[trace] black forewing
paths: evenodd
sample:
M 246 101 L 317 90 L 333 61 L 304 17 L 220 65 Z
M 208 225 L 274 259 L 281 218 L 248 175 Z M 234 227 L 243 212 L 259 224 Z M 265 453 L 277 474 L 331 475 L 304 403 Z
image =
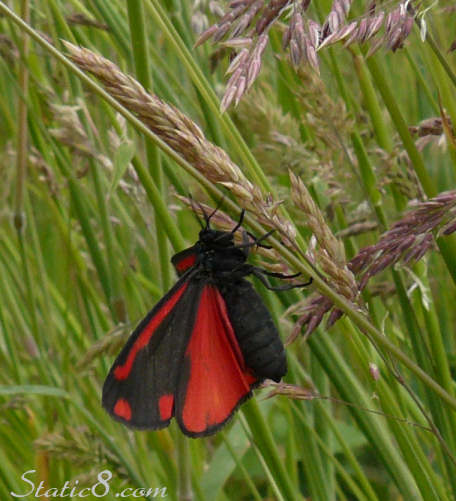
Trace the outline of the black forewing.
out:
M 204 283 L 199 280 L 192 280 L 193 270 L 183 276 L 138 325 L 114 363 L 103 386 L 102 404 L 111 416 L 130 427 L 144 429 L 157 429 L 167 426 L 174 413 L 174 398 L 185 351 L 193 326 L 200 296 Z
M 285 351 L 277 329 L 269 312 L 260 295 L 256 292 L 251 283 L 243 279 L 230 283 L 220 282 L 219 287 L 225 300 L 229 317 L 247 366 L 252 369 L 259 378 L 268 378 L 278 382 L 287 373 L 287 365 Z

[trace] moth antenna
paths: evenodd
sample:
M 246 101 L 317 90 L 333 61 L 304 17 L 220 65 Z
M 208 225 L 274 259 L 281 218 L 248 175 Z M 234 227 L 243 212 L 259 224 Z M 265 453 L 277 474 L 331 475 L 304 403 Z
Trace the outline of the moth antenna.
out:
M 207 229 L 209 229 L 209 224 L 210 220 L 215 214 L 219 209 L 223 202 L 225 198 L 225 196 L 224 194 L 218 202 L 217 202 L 216 206 L 207 218 L 206 222 L 207 222 L 206 230 Z
M 204 229 L 205 227 L 198 214 L 196 210 L 195 203 L 195 201 L 192 196 L 190 192 L 188 195 L 190 201 L 191 207 L 198 222 L 202 229 Z M 206 222 L 206 226 L 207 228 L 207 218 L 204 210 L 201 205 L 197 202 L 205 217 Z
M 230 233 L 233 235 L 241 226 L 243 222 L 245 213 L 245 209 L 242 209 L 238 223 L 235 226 L 231 231 Z

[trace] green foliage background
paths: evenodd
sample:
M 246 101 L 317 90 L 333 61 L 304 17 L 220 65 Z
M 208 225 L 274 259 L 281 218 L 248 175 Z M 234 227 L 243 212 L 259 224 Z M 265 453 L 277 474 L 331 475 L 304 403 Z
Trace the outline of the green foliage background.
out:
M 362 247 L 376 242 L 383 231 L 404 214 L 409 199 L 453 189 L 455 181 L 456 152 L 451 130 L 423 150 L 418 150 L 407 127 L 440 113 L 439 101 L 455 124 L 455 54 L 447 51 L 456 35 L 453 2 L 436 4 L 425 17 L 432 40 L 423 43 L 416 28 L 402 49 L 393 54 L 382 50 L 370 59 L 363 58 L 364 48 L 338 46 L 321 52 L 321 79 L 305 68 L 295 75 L 279 47 L 279 32 L 271 31 L 272 49 L 265 54 L 261 76 L 238 109 L 221 116 L 214 92 L 222 93 L 227 56 L 210 72 L 211 44 L 195 49 L 191 20 L 198 6 L 184 0 L 67 0 L 0 2 L 0 466 L 0 499 L 11 499 L 10 492 L 24 493 L 23 472 L 35 468 L 34 481 L 58 488 L 67 480 L 91 487 L 102 469 L 113 471 L 112 490 L 104 499 L 116 499 L 115 492 L 126 487 L 167 487 L 169 499 L 222 500 L 226 499 L 399 500 L 450 500 L 456 498 L 456 405 L 454 384 L 456 244 L 453 237 L 444 237 L 426 257 L 409 269 L 386 270 L 377 278 L 381 289 L 393 291 L 388 295 L 366 294 L 368 320 L 333 291 L 331 297 L 347 314 L 329 330 L 323 323 L 307 342 L 297 341 L 287 349 L 290 369 L 285 381 L 307 387 L 312 383 L 319 393 L 345 402 L 314 399 L 307 402 L 282 396 L 264 400 L 268 390 L 259 390 L 224 431 L 207 439 L 189 440 L 174 426 L 158 432 L 130 432 L 110 419 L 100 406 L 101 385 L 116 354 L 132 327 L 174 282 L 169 256 L 195 241 L 198 227 L 191 212 L 173 195 L 191 192 L 197 200 L 217 200 L 220 189 L 208 190 L 175 158 L 161 152 L 153 138 L 139 132 L 57 55 L 66 53 L 63 39 L 98 52 L 199 123 L 207 138 L 223 148 L 252 180 L 257 168 L 285 204 L 302 237 L 311 237 L 304 215 L 290 203 L 289 167 L 302 177 L 335 233 L 358 221 L 376 221 L 376 230 L 343 239 L 348 259 Z M 285 310 L 309 293 L 303 292 L 264 296 L 286 339 L 292 328 L 292 317 L 282 317 Z M 285 261 L 297 270 L 308 271 L 306 265 L 275 242 Z M 8 11 L 6 4 L 32 26 L 34 40 Z M 75 22 L 75 12 L 97 23 L 88 27 Z M 310 8 L 315 15 L 331 8 L 325 0 Z M 380 379 L 371 377 L 370 364 L 379 366 Z M 257 233 L 259 226 L 252 216 L 246 225 Z M 57 49 L 53 53 L 38 37 L 43 37 Z M 273 134 L 287 136 L 286 148 Z M 360 1 L 353 11 L 364 12 Z

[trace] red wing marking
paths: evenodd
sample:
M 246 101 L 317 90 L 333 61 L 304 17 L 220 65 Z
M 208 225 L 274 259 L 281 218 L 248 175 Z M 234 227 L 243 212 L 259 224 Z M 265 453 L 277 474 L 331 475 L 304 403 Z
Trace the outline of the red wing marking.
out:
M 203 289 L 194 326 L 186 352 L 186 356 L 190 362 L 190 374 L 186 389 L 182 410 L 182 425 L 188 432 L 197 434 L 201 433 L 226 421 L 241 401 L 250 393 L 252 383 L 258 381 L 245 365 L 244 360 L 227 313 L 225 301 L 216 287 L 209 285 Z
M 157 328 L 174 307 L 188 285 L 188 282 L 184 282 L 180 288 L 167 300 L 144 328 L 132 346 L 123 365 L 118 365 L 114 370 L 114 376 L 116 380 L 125 380 L 129 375 L 138 351 L 146 347 L 155 331 Z
M 172 394 L 168 394 L 160 397 L 159 402 L 159 407 L 160 419 L 164 421 L 165 421 L 171 418 L 173 414 L 174 397 Z
M 113 410 L 114 414 L 128 421 L 130 421 L 132 416 L 132 413 L 130 405 L 127 400 L 123 398 L 119 398 L 116 403 Z
M 184 258 L 175 264 L 176 269 L 179 273 L 183 273 L 184 272 L 195 264 L 196 260 L 196 253 L 194 253 Z

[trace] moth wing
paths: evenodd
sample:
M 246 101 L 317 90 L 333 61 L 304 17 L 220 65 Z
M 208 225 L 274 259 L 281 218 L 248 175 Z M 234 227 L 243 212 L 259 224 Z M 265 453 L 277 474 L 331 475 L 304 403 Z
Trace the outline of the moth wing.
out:
M 172 257 L 171 261 L 178 275 L 181 276 L 196 264 L 198 255 L 198 251 L 195 245 L 176 254 Z
M 201 283 L 192 281 L 187 274 L 182 277 L 137 326 L 111 368 L 103 386 L 102 405 L 112 417 L 130 427 L 142 429 L 159 429 L 167 426 L 174 414 L 175 404 L 175 396 L 186 346 L 192 332 L 202 287 Z
M 176 395 L 176 418 L 184 433 L 192 437 L 209 435 L 217 431 L 231 417 L 242 402 L 251 397 L 251 389 L 259 384 L 259 379 L 247 368 L 227 312 L 225 301 L 216 286 L 207 283 L 201 291 L 192 331 L 186 347 Z

